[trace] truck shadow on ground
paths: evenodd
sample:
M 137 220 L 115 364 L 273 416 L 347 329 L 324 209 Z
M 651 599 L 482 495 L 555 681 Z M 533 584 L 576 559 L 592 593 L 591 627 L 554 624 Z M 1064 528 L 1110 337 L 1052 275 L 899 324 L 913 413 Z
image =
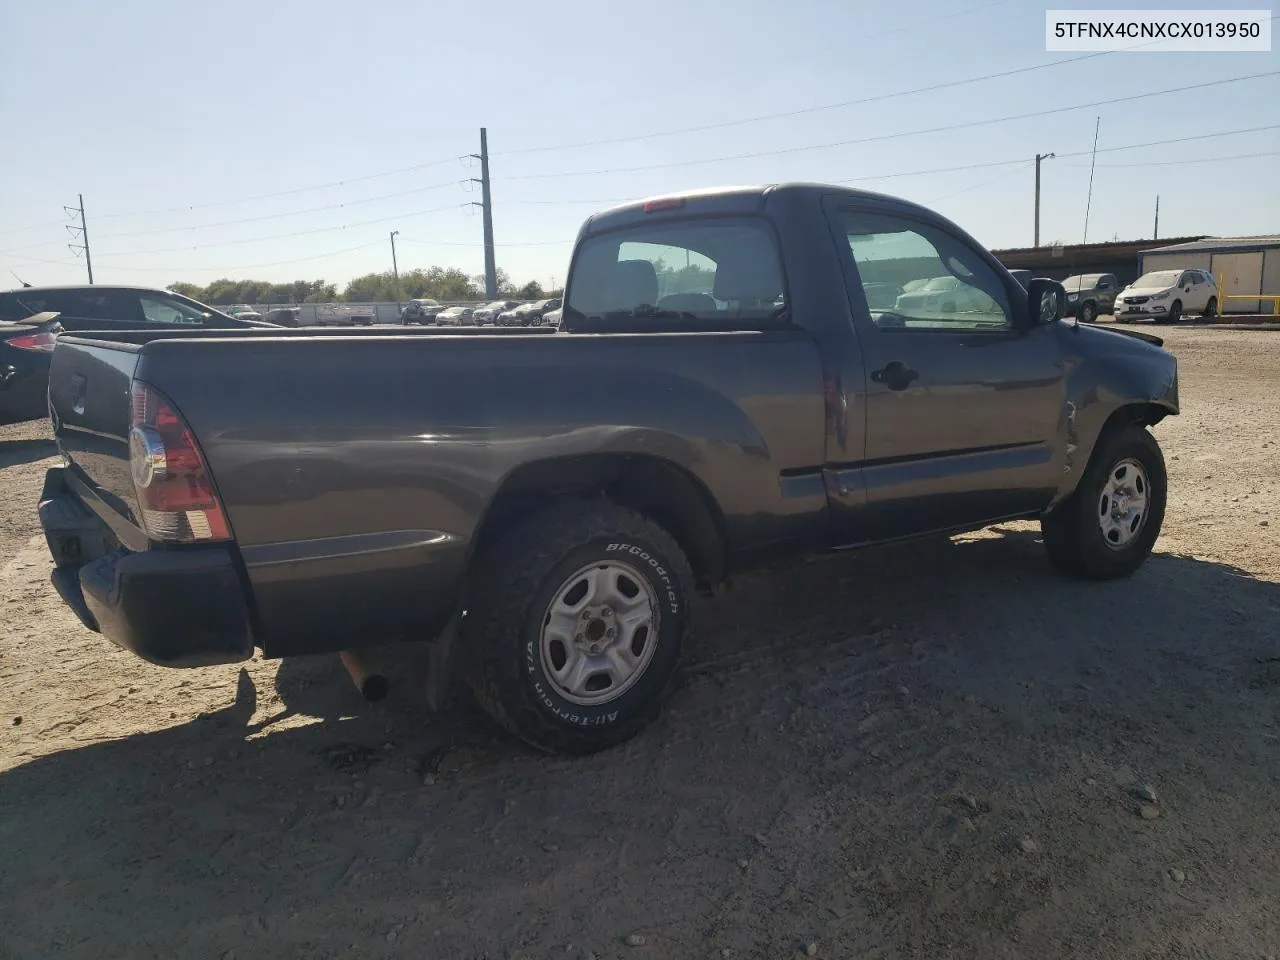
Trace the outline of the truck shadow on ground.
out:
M 1030 531 L 1004 528 L 976 536 L 825 558 L 777 574 L 752 574 L 726 596 L 701 603 L 698 644 L 688 655 L 687 680 L 659 721 L 632 743 L 577 761 L 540 756 L 505 738 L 470 709 L 435 718 L 397 692 L 380 705 L 363 703 L 334 657 L 283 662 L 275 684 L 290 723 L 264 718 L 248 672 L 225 708 L 178 727 L 44 756 L 0 776 L 0 920 L 15 956 L 221 956 L 230 949 L 256 956 L 346 956 L 345 944 L 377 942 L 378 955 L 470 957 L 458 943 L 500 950 L 569 940 L 586 925 L 584 897 L 609 914 L 614 933 L 704 918 L 714 911 L 698 891 L 743 856 L 762 858 L 743 933 L 759 939 L 785 885 L 801 894 L 791 908 L 813 928 L 832 919 L 804 901 L 836 902 L 862 943 L 894 944 L 904 928 L 850 885 L 847 859 L 888 858 L 902 878 L 942 867 L 929 846 L 931 805 L 961 781 L 997 797 L 1011 781 L 1088 769 L 1085 756 L 1139 770 L 1171 762 L 1225 765 L 1186 775 L 1231 782 L 1233 799 L 1271 809 L 1280 754 L 1272 727 L 1280 674 L 1280 587 L 1225 564 L 1162 553 L 1129 581 L 1081 585 L 1055 576 Z M 993 889 L 1007 911 L 1036 910 L 1044 891 Z M 917 842 L 903 838 L 904 798 L 926 797 Z M 958 903 L 954 945 L 987 943 L 966 938 L 972 904 Z M 844 836 L 832 810 L 862 810 L 858 836 Z M 1229 817 L 1231 808 L 1186 802 L 1183 816 Z M 1135 907 L 1122 897 L 1097 905 L 1106 915 Z M 1240 841 L 1268 846 L 1244 824 Z M 925 909 L 951 909 L 921 892 Z
M 55 441 L 51 439 L 14 439 L 10 440 L 0 440 L 0 468 L 30 463 L 56 455 L 58 451 Z

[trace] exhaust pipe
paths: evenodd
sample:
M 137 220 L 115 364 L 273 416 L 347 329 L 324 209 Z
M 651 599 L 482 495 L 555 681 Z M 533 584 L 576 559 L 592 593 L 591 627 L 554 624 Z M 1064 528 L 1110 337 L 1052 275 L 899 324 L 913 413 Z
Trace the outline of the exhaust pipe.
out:
M 363 653 L 355 650 L 343 650 L 339 655 L 353 682 L 366 701 L 375 702 L 384 699 L 388 691 L 388 680 Z

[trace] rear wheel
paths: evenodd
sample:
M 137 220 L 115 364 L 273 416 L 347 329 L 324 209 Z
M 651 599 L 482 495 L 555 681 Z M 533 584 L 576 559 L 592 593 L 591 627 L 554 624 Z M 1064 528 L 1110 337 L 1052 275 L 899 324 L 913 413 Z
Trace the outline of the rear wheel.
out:
M 1211 318 L 1215 317 L 1217 313 L 1218 303 L 1217 297 L 1213 296 L 1209 300 L 1202 314 L 1202 317 L 1207 318 Z
M 549 752 L 583 754 L 611 747 L 634 736 L 656 716 L 673 684 L 690 624 L 693 575 L 679 545 L 665 530 L 641 514 L 607 503 L 568 502 L 549 508 L 524 520 L 485 552 L 473 577 L 461 630 L 469 683 L 479 703 L 503 727 L 529 744 Z
M 1043 540 L 1052 563 L 1065 573 L 1087 579 L 1104 580 L 1129 575 L 1145 561 L 1158 537 L 1165 512 L 1167 478 L 1163 455 L 1154 437 L 1140 425 L 1130 424 L 1109 430 L 1100 438 L 1078 487 L 1070 499 L 1042 519 Z

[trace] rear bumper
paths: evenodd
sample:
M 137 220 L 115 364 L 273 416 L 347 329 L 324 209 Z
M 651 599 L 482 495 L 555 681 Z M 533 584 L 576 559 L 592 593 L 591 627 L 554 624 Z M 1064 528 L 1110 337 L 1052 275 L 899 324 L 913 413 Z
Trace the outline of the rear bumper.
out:
M 87 627 L 101 633 L 113 643 L 153 663 L 168 666 L 199 666 L 243 661 L 253 655 L 254 645 L 245 592 L 231 544 L 215 544 L 178 548 L 158 548 L 135 553 L 119 545 L 113 534 L 67 484 L 67 467 L 55 467 L 48 472 L 38 511 L 56 568 L 51 579 L 59 594 Z

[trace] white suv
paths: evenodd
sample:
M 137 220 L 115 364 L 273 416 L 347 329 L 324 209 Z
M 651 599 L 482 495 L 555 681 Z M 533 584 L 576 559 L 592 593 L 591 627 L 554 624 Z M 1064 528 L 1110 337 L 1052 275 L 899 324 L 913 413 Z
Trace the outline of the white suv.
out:
M 1156 271 L 1145 274 L 1121 291 L 1115 299 L 1114 317 L 1117 322 L 1145 320 L 1176 322 L 1186 313 L 1194 313 L 1206 317 L 1214 317 L 1218 308 L 1216 285 L 1210 272 L 1198 269 Z

